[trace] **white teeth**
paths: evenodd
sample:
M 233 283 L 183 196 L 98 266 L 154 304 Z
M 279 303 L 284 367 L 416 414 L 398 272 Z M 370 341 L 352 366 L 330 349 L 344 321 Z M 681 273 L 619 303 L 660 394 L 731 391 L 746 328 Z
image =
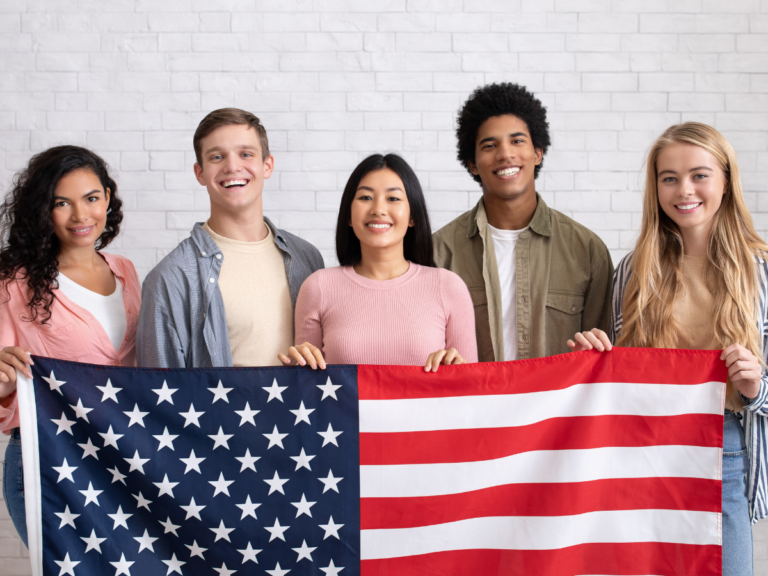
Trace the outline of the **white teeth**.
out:
M 508 168 L 502 169 L 497 171 L 496 174 L 503 177 L 504 176 L 510 176 L 518 173 L 520 169 L 519 167 L 511 167 L 513 168 Z
M 233 186 L 240 185 L 246 185 L 248 181 L 244 180 L 233 180 L 229 181 L 225 181 L 222 185 L 226 188 Z
M 392 226 L 389 224 L 367 224 L 368 227 L 380 229 L 387 228 L 388 228 Z
M 676 205 L 677 208 L 681 210 L 687 210 L 692 209 L 700 205 L 702 203 L 693 203 L 691 204 L 686 204 Z

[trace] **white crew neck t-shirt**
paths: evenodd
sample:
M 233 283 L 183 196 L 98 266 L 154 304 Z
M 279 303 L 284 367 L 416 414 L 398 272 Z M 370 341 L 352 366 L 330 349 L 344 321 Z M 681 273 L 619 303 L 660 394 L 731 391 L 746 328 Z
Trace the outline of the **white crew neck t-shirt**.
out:
M 518 360 L 516 316 L 516 246 L 521 233 L 527 229 L 513 230 L 505 230 L 497 229 L 488 223 L 488 228 L 491 233 L 496 259 L 501 292 L 504 350 L 504 361 Z
M 70 279 L 60 272 L 57 277 L 58 287 L 72 302 L 90 312 L 102 326 L 109 338 L 116 351 L 120 349 L 127 330 L 127 320 L 123 292 L 123 287 L 119 279 L 115 278 L 116 288 L 112 295 L 104 296 L 87 289 Z

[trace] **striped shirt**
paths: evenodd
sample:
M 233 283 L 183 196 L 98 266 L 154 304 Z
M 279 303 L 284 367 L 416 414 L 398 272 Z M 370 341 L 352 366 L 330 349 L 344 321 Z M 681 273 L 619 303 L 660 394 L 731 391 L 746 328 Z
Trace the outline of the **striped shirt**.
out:
M 151 271 L 143 283 L 141 308 L 136 338 L 137 365 L 143 367 L 180 368 L 231 367 L 233 364 L 224 304 L 218 283 L 223 257 L 221 249 L 203 228 L 200 222 L 193 227 L 190 237 L 184 240 Z M 308 276 L 324 266 L 322 257 L 317 249 L 305 240 L 275 227 L 268 219 L 263 218 L 275 237 L 275 243 L 282 254 L 294 309 L 301 285 Z M 243 294 L 242 299 L 249 299 L 251 294 Z M 252 306 L 259 306 L 260 302 L 253 302 Z
M 749 461 L 748 484 L 748 494 L 752 524 L 768 516 L 768 440 L 768 377 L 764 369 L 758 396 L 751 402 L 745 397 L 744 425 Z M 614 343 L 623 326 L 622 308 L 623 296 L 631 274 L 631 262 L 632 252 L 622 259 L 614 273 L 611 323 L 609 337 Z M 768 362 L 768 277 L 768 264 L 763 257 L 757 256 L 759 307 L 756 322 L 762 338 L 762 353 L 764 361 Z

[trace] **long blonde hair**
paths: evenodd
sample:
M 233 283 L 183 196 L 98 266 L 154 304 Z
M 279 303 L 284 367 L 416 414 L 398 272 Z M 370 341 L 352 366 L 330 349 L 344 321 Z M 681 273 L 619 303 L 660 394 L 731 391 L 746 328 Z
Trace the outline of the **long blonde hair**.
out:
M 702 123 L 688 122 L 667 129 L 650 148 L 647 160 L 642 225 L 631 264 L 631 276 L 625 291 L 622 304 L 623 325 L 617 341 L 618 345 L 643 347 L 676 348 L 679 329 L 673 317 L 673 302 L 682 286 L 682 271 L 683 239 L 678 227 L 660 208 L 658 196 L 657 161 L 662 150 L 672 143 L 686 143 L 698 146 L 710 152 L 718 161 L 726 179 L 726 188 L 721 205 L 715 215 L 707 251 L 709 266 L 707 282 L 714 295 L 714 334 L 720 349 L 737 342 L 761 358 L 761 343 L 755 319 L 757 306 L 757 273 L 755 254 L 768 251 L 768 247 L 755 231 L 743 194 L 735 152 L 726 139 L 714 128 Z

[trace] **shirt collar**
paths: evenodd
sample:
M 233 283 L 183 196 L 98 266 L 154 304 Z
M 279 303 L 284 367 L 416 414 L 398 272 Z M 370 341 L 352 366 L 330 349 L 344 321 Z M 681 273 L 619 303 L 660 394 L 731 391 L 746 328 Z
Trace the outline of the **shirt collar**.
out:
M 220 248 L 206 231 L 204 230 L 202 222 L 197 222 L 193 227 L 190 237 L 197 249 L 200 256 L 209 257 L 221 252 Z M 276 243 L 282 250 L 287 250 L 286 243 L 281 231 L 275 227 L 273 223 L 265 216 L 264 221 L 272 233 L 275 238 Z
M 537 206 L 532 219 L 529 225 L 530 229 L 539 235 L 548 237 L 552 235 L 550 216 L 550 210 L 540 195 L 536 192 L 537 202 Z M 470 212 L 470 216 L 467 233 L 467 237 L 474 237 L 478 232 L 480 227 L 484 227 L 487 223 L 487 215 L 482 197 Z

